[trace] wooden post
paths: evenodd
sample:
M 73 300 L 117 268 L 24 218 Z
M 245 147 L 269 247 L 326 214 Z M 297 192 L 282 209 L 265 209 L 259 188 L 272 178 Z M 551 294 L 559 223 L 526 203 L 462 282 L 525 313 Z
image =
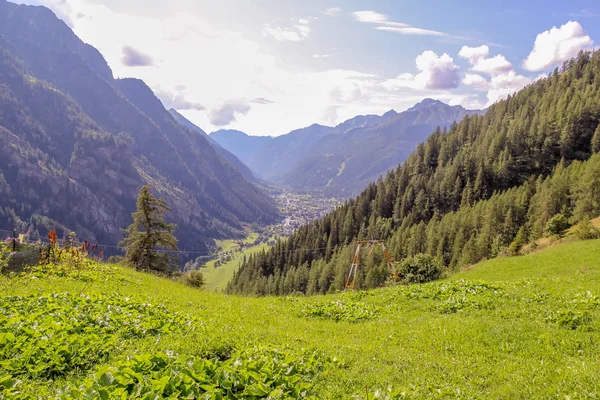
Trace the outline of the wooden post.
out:
M 13 252 L 16 252 L 16 238 L 17 238 L 16 234 L 16 230 L 14 228 L 13 230 Z

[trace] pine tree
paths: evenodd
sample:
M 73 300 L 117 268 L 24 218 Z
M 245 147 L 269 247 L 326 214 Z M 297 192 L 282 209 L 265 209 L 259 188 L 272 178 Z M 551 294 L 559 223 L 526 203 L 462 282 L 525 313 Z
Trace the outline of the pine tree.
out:
M 593 153 L 600 153 L 600 125 L 599 123 L 596 129 L 591 142 L 592 150 Z
M 124 232 L 126 236 L 120 244 L 125 250 L 127 263 L 138 270 L 159 272 L 168 274 L 172 272 L 176 261 L 172 253 L 160 251 L 165 249 L 177 251 L 177 240 L 172 233 L 177 225 L 165 223 L 165 211 L 171 211 L 164 200 L 155 198 L 150 192 L 150 186 L 143 186 L 139 193 L 137 201 L 137 211 L 132 214 L 133 222 Z

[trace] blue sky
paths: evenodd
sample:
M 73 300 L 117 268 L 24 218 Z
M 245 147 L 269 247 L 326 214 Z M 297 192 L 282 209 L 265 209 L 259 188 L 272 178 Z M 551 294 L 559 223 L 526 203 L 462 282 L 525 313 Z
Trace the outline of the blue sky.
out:
M 117 77 L 137 77 L 145 80 L 167 107 L 174 107 L 208 132 L 223 128 L 239 129 L 254 135 L 278 135 L 315 122 L 332 125 L 358 114 L 382 113 L 392 108 L 401 112 L 427 96 L 471 108 L 483 108 L 534 81 L 582 49 L 594 49 L 600 39 L 600 1 L 341 1 L 292 0 L 285 1 L 177 0 L 25 0 L 29 4 L 47 5 L 72 28 L 79 37 L 101 50 Z

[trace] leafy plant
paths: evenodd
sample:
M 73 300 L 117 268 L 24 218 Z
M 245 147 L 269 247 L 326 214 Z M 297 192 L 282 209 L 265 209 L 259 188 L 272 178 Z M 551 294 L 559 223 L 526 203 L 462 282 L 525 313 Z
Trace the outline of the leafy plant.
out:
M 148 304 L 138 303 L 116 296 L 88 296 L 65 293 L 40 296 L 21 297 L 17 296 L 0 298 L 0 368 L 13 375 L 23 375 L 48 378 L 65 374 L 76 369 L 81 370 L 89 369 L 102 360 L 117 346 L 116 338 L 137 338 L 190 329 L 193 319 L 178 313 L 168 312 L 164 307 Z
M 241 399 L 303 399 L 311 397 L 315 377 L 325 372 L 336 361 L 323 356 L 320 352 L 296 352 L 273 350 L 265 348 L 254 348 L 235 352 L 227 360 L 196 358 L 184 358 L 165 353 L 149 353 L 138 355 L 115 365 L 101 368 L 91 376 L 79 387 L 70 386 L 62 390 L 64 398 L 94 398 L 107 399 L 118 398 L 149 399 L 156 398 Z
M 555 323 L 559 326 L 563 328 L 571 330 L 582 329 L 589 329 L 589 325 L 591 321 L 591 318 L 588 312 L 582 310 L 570 309 L 560 309 L 556 311 L 553 311 L 548 315 L 546 319 L 548 322 Z
M 336 300 L 322 303 L 312 303 L 303 305 L 299 310 L 300 315 L 307 317 L 312 317 L 332 320 L 338 322 L 338 321 L 357 322 L 369 319 L 375 317 L 378 311 L 375 307 L 364 303 L 348 300 Z

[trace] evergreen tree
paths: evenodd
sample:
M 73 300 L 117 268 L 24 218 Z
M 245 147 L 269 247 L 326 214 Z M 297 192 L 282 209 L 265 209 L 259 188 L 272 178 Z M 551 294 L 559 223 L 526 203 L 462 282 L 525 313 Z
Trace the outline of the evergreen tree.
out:
M 125 250 L 127 263 L 139 270 L 170 274 L 175 266 L 176 260 L 172 253 L 160 250 L 177 251 L 177 240 L 172 233 L 177 225 L 165 223 L 165 212 L 171 210 L 162 199 L 158 199 L 151 194 L 149 186 L 143 186 L 139 193 L 137 201 L 137 210 L 132 214 L 133 222 L 124 232 L 126 236 L 120 244 Z
M 600 123 L 599 123 L 596 129 L 593 137 L 591 142 L 592 148 L 592 152 L 595 153 L 600 153 Z

